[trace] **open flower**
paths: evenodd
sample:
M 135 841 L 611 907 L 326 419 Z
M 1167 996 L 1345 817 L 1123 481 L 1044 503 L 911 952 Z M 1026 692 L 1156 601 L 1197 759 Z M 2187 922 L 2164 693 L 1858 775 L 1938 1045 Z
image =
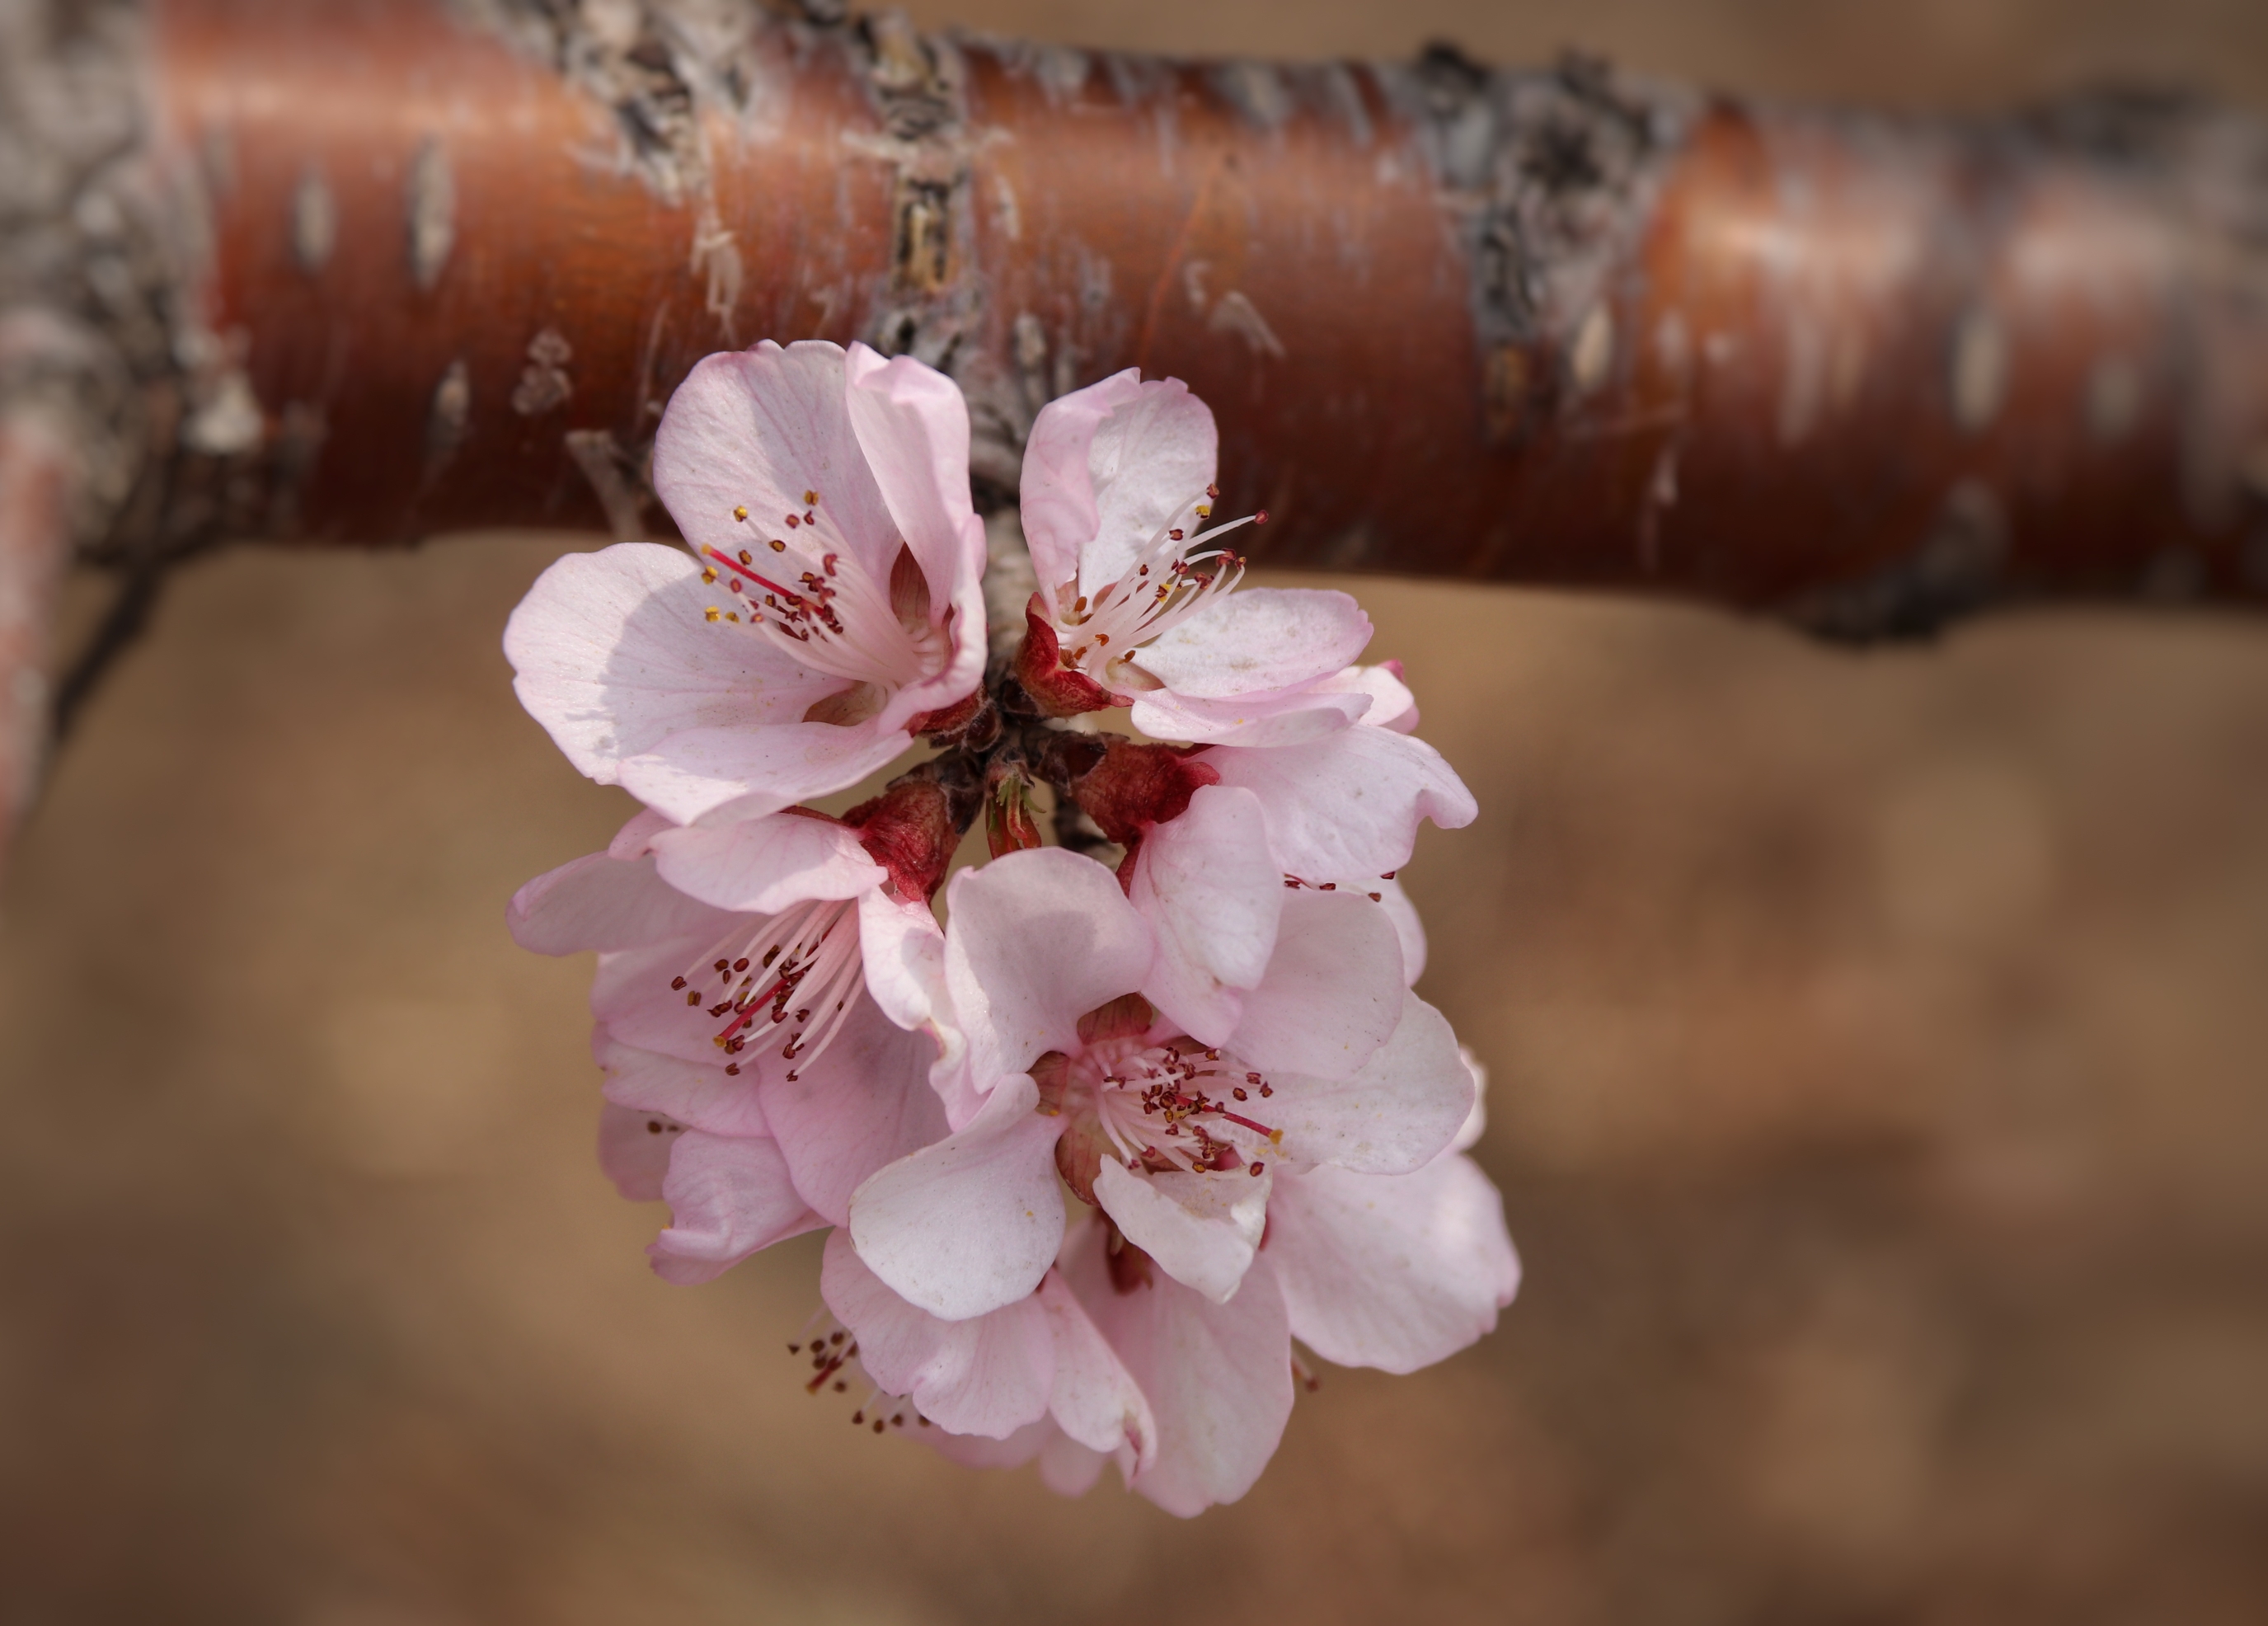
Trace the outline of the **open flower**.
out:
M 1344 725 L 1360 704 L 1328 690 L 1325 681 L 1353 660 L 1371 637 L 1371 622 L 1348 594 L 1320 590 L 1235 590 L 1243 563 L 1220 539 L 1266 514 L 1220 522 L 1214 516 L 1218 435 L 1211 412 L 1177 379 L 1144 380 L 1131 369 L 1049 403 L 1035 422 L 1024 459 L 1020 516 L 1039 587 L 1031 602 L 1017 676 L 1043 709 L 1061 717 L 1131 703 L 1135 726 L 1157 736 L 1181 739 L 1307 737 Z
M 1381 910 L 1363 899 L 1304 892 L 1286 901 L 1296 913 L 1233 1031 L 1217 1046 L 1194 1041 L 1139 994 L 1152 953 L 1151 931 L 1106 868 L 1059 848 L 1015 853 L 954 879 L 943 981 L 963 1048 L 961 1088 L 946 1100 L 955 1132 L 875 1173 L 852 1195 L 849 1227 L 862 1260 L 902 1298 L 946 1321 L 980 1316 L 1030 1293 L 1056 1256 L 1064 1227 L 1058 1176 L 1175 1279 L 1219 1303 L 1234 1298 L 1261 1242 L 1275 1166 L 1336 1165 L 1369 1172 L 1406 1172 L 1431 1159 L 1468 1115 L 1474 1086 L 1445 1020 L 1405 990 L 1397 935 Z
M 966 402 L 950 379 L 908 357 L 887 361 L 862 345 L 765 343 L 702 360 L 673 397 L 656 437 L 652 479 L 692 551 L 633 542 L 558 560 L 516 608 L 504 637 L 520 699 L 579 769 L 601 783 L 617 783 L 680 824 L 725 810 L 742 816 L 775 811 L 852 784 L 891 762 L 919 734 L 951 726 L 975 698 L 985 660 L 982 525 L 971 508 Z
M 508 921 L 522 945 L 550 954 L 599 950 L 593 1046 L 614 1111 L 602 1122 L 601 1161 L 627 1195 L 666 1197 L 677 1218 L 653 1249 L 659 1270 L 676 1280 L 698 1280 L 797 1231 L 847 1220 L 850 1193 L 872 1174 L 949 1132 L 942 1106 L 928 1081 L 939 1048 L 925 1013 L 927 981 L 907 969 L 942 948 L 923 889 L 931 867 L 906 868 L 907 827 L 924 824 L 918 784 L 864 808 L 865 827 L 802 813 L 779 813 L 738 826 L 679 830 L 649 812 L 631 820 L 609 848 L 532 880 L 513 900 Z M 671 884 L 669 871 L 746 908 L 718 908 Z
M 1400 1174 L 1362 1174 L 1330 1165 L 1283 1172 L 1271 1196 L 1264 1240 L 1237 1292 L 1224 1304 L 1174 1279 L 1100 1212 L 1074 1222 L 1036 1299 L 1064 1290 L 1145 1402 L 1152 1427 L 1147 1457 L 1065 1425 L 1057 1408 L 1043 1415 L 1028 1388 L 1012 1416 L 1030 1419 L 1004 1440 L 931 1439 L 939 1449 L 974 1466 L 1014 1466 L 1037 1459 L 1044 1483 L 1067 1495 L 1084 1491 L 1114 1456 L 1130 1488 L 1181 1517 L 1240 1497 L 1255 1483 L 1278 1445 L 1293 1402 L 1293 1338 L 1329 1361 L 1406 1373 L 1448 1357 L 1488 1332 L 1517 1291 L 1521 1273 L 1496 1190 L 1465 1152 L 1478 1137 L 1483 1120 L 1479 1097 L 1450 1144 L 1420 1167 Z M 924 1326 L 938 1348 L 986 1349 L 992 1342 L 973 1329 L 1030 1313 L 1026 1302 L 971 1322 L 945 1322 L 924 1316 L 876 1283 L 869 1291 L 897 1318 Z M 1013 1387 L 1012 1365 L 996 1357 L 986 1371 L 997 1387 Z M 938 1365 L 957 1376 L 979 1365 L 967 1358 Z M 841 1238 L 829 1240 L 831 1271 Z

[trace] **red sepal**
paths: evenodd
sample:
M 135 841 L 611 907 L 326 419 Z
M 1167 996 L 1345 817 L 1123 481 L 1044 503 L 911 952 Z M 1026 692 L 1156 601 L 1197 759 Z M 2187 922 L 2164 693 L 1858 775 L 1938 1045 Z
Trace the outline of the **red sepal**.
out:
M 848 811 L 842 821 L 858 832 L 860 843 L 871 857 L 890 872 L 889 889 L 906 901 L 927 901 L 943 881 L 959 839 L 946 791 L 933 781 L 908 778 L 891 784 L 882 794 Z
M 1195 754 L 1203 748 L 1137 743 L 1110 735 L 1100 761 L 1071 782 L 1076 801 L 1111 841 L 1131 850 L 1150 828 L 1182 815 L 1196 789 L 1219 783 L 1219 772 Z
M 1016 656 L 1015 676 L 1042 713 L 1052 717 L 1065 717 L 1125 703 L 1084 673 L 1063 665 L 1057 632 L 1046 614 L 1042 597 L 1035 592 L 1027 607 L 1027 634 Z

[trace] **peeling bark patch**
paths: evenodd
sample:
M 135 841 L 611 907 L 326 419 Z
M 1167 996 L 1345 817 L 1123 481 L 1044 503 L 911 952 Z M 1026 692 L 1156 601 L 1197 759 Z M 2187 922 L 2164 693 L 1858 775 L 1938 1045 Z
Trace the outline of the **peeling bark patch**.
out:
M 897 189 L 894 256 L 895 269 L 902 288 L 917 295 L 932 295 L 945 290 L 952 281 L 953 263 L 952 182 L 901 176 Z
M 572 381 L 563 369 L 573 355 L 571 344 L 555 328 L 548 327 L 538 333 L 527 347 L 527 363 L 511 398 L 512 407 L 519 416 L 534 417 L 558 408 L 572 394 Z
M 1951 351 L 1948 383 L 1951 411 L 1955 424 L 1966 433 L 1979 433 L 1998 416 L 2006 396 L 2009 367 L 2008 345 L 2003 326 L 1990 311 L 1977 308 L 1965 314 L 1955 328 Z
M 1633 260 L 1668 163 L 1683 141 L 1698 106 L 1686 94 L 1629 80 L 1594 59 L 1571 55 L 1550 73 L 1491 71 L 1449 46 L 1435 45 L 1410 69 L 1374 69 L 1384 94 L 1421 132 L 1422 150 L 1447 209 L 1462 220 L 1471 276 L 1484 419 L 1493 440 L 1515 443 L 1554 412 L 1572 409 L 1608 379 L 1614 357 L 1609 284 Z
M 593 489 L 608 519 L 610 534 L 617 542 L 645 540 L 641 519 L 651 495 L 645 477 L 647 457 L 634 457 L 622 447 L 609 430 L 572 430 L 563 437 L 565 447 Z
M 317 275 L 328 262 L 335 246 L 338 224 L 336 201 L 321 173 L 311 167 L 302 177 L 293 194 L 291 210 L 291 240 L 295 261 L 308 276 Z
M 1283 343 L 1251 300 L 1240 291 L 1231 290 L 1216 303 L 1205 324 L 1211 331 L 1233 334 L 1245 341 L 1255 355 L 1283 359 L 1288 354 Z
M 438 480 L 455 457 L 465 440 L 471 410 L 471 391 L 468 369 L 461 358 L 452 362 L 435 387 L 428 409 L 424 438 L 424 482 L 429 485 Z
M 408 249 L 413 280 L 418 289 L 430 291 L 438 283 L 446 265 L 455 239 L 455 190 L 453 172 L 438 138 L 428 136 L 419 146 L 409 170 L 407 194 Z

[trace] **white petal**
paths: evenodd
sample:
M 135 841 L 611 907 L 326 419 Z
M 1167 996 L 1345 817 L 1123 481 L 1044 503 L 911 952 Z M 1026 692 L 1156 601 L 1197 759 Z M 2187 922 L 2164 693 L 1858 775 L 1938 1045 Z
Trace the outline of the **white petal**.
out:
M 901 1027 L 920 1028 L 937 1020 L 946 1002 L 944 989 L 944 933 L 927 903 L 902 901 L 878 888 L 861 896 L 859 907 L 860 945 L 867 986 L 886 1014 Z
M 674 978 L 698 966 L 723 934 L 705 931 L 640 948 L 600 954 L 589 997 L 593 1014 L 609 1037 L 623 1044 L 701 1064 L 718 1064 L 723 1055 L 712 1041 L 722 1022 L 684 1003 L 685 995 L 668 987 Z M 751 931 L 758 923 L 755 916 L 738 917 Z M 729 930 L 735 916 L 723 916 Z
M 1241 1021 L 1226 1045 L 1250 1065 L 1272 1075 L 1278 1071 L 1318 1078 L 1351 1078 L 1401 1022 L 1405 986 L 1398 934 L 1382 908 L 1354 894 L 1302 890 L 1285 893 L 1276 948 L 1262 982 L 1245 997 Z
M 1128 369 L 1047 403 L 1037 415 L 1027 440 L 1021 474 L 1020 520 L 1039 585 L 1052 598 L 1052 588 L 1077 580 L 1080 551 L 1096 536 L 1101 522 L 1089 455 L 1096 432 L 1116 408 L 1137 400 L 1142 390 L 1138 369 Z
M 931 586 L 932 621 L 941 622 L 959 585 L 980 578 L 984 565 L 983 530 L 973 509 L 969 473 L 970 423 L 961 389 L 948 378 L 909 355 L 886 360 L 863 344 L 853 343 L 847 357 L 849 416 L 861 448 L 897 529 Z
M 604 1093 L 608 1101 L 644 1115 L 660 1114 L 679 1123 L 720 1136 L 762 1136 L 770 1133 L 758 1100 L 757 1079 L 747 1074 L 727 1076 L 721 1063 L 687 1059 L 622 1043 L 603 1028 L 594 1034 L 593 1049 L 605 1077 Z
M 1144 1250 L 1167 1274 L 1218 1303 L 1226 1303 L 1236 1294 L 1259 1246 L 1265 1225 L 1270 1171 L 1255 1179 L 1240 1171 L 1231 1174 L 1139 1174 L 1108 1159 L 1101 1164 L 1093 1182 L 1097 1200 L 1128 1240 Z
M 851 1195 L 869 1176 L 947 1134 L 943 1109 L 926 1080 L 934 1046 L 927 1035 L 898 1028 L 864 997 L 826 1050 L 797 1069 L 792 1081 L 768 1051 L 760 1093 L 766 1123 L 781 1147 L 797 1186 L 811 1206 L 834 1225 L 848 1224 Z
M 840 1230 L 828 1238 L 822 1261 L 821 1297 L 856 1338 L 859 1360 L 876 1383 L 891 1394 L 909 1396 L 938 1427 L 959 1434 L 1004 1439 L 1044 1416 L 1055 1379 L 1054 1342 L 1049 1320 L 1037 1300 L 1029 1295 L 977 1318 L 945 1321 L 905 1301 L 869 1269 Z
M 1089 858 L 1058 847 L 1012 853 L 982 867 L 961 872 L 949 885 L 945 968 L 955 1020 L 968 1046 L 970 1069 L 979 1088 L 989 1088 L 990 1078 L 1020 1073 L 1047 1050 L 1072 1048 L 1079 1017 L 1141 986 L 1152 957 L 1152 934 L 1108 870 Z
M 747 1256 L 782 1240 L 820 1227 L 824 1222 L 808 1209 L 792 1185 L 777 1147 L 770 1138 L 719 1137 L 690 1129 L 676 1137 L 661 1194 L 672 1208 L 673 1222 L 647 1249 L 657 1274 L 676 1284 L 689 1285 L 709 1281 Z
M 1036 1113 L 1037 1088 L 1028 1076 L 1020 1074 L 1000 1081 L 975 1120 L 956 1134 L 882 1168 L 858 1187 L 850 1200 L 849 1231 L 862 1259 L 895 1292 L 932 1314 L 954 1321 L 981 1315 L 1025 1297 L 1035 1289 L 1058 1250 L 1064 1216 L 1052 1153 L 1064 1121 Z
M 804 491 L 815 490 L 827 519 L 843 534 L 851 553 L 878 582 L 887 583 L 900 544 L 899 533 L 852 425 L 848 401 L 847 356 L 839 347 L 821 341 L 799 342 L 784 349 L 767 340 L 747 351 L 714 353 L 697 363 L 673 396 L 655 436 L 652 477 L 655 489 L 692 548 L 713 547 L 728 554 L 782 534 L 786 515 L 805 511 Z M 740 505 L 751 511 L 745 523 L 733 517 Z
M 703 728 L 746 729 L 798 719 L 816 702 L 845 687 L 842 680 L 807 671 L 748 625 L 706 622 L 703 610 L 721 601 L 718 591 L 700 580 L 701 565 L 680 549 L 651 543 L 627 543 L 561 558 L 544 572 L 514 611 L 504 633 L 504 652 L 516 672 L 515 692 L 578 769 L 602 784 L 616 783 L 622 760 L 647 752 L 676 733 Z
M 1220 774 L 1221 783 L 1252 790 L 1261 798 L 1277 857 L 1288 872 L 1306 879 L 1381 875 L 1401 869 L 1410 858 L 1418 823 L 1429 818 L 1444 829 L 1469 824 L 1478 810 L 1469 792 L 1440 754 L 1420 739 L 1367 725 L 1347 728 L 1322 739 L 1260 749 L 1229 746 L 1209 750 L 1199 759 Z
M 601 1170 L 627 1201 L 644 1202 L 660 1201 L 671 1150 L 683 1128 L 664 1115 L 608 1102 L 602 1104 L 598 1128 L 598 1159 Z
M 1397 1174 L 1418 1168 L 1449 1146 L 1471 1114 L 1475 1081 L 1446 1018 L 1413 994 L 1403 992 L 1401 1019 L 1388 1041 L 1371 1055 L 1353 1078 L 1338 1082 L 1289 1074 L 1271 1075 L 1270 1122 L 1282 1130 L 1283 1152 L 1300 1164 L 1333 1164 L 1373 1174 Z
M 1039 1472 L 1042 1483 L 1057 1494 L 1070 1497 L 1080 1496 L 1092 1487 L 1111 1459 L 1109 1454 L 1094 1450 L 1080 1443 L 1066 1431 L 1059 1429 L 1050 1433 L 1038 1455 Z
M 652 857 L 623 860 L 600 852 L 578 859 L 529 881 L 510 900 L 506 925 L 520 947 L 555 956 L 594 949 L 603 952 L 636 948 L 703 931 L 720 936 L 731 922 L 728 915 L 676 891 L 659 878 Z
M 1055 1381 L 1049 1402 L 1050 1414 L 1068 1438 L 1095 1453 L 1112 1453 L 1130 1447 L 1137 1462 L 1145 1466 L 1155 1456 L 1155 1424 L 1147 1400 L 1059 1273 L 1051 1270 L 1042 1280 L 1037 1298 L 1049 1319 L 1055 1350 Z
M 1310 743 L 1349 729 L 1371 704 L 1369 695 L 1353 691 L 1299 691 L 1287 695 L 1264 695 L 1223 699 L 1188 697 L 1170 689 L 1137 695 L 1128 717 L 1136 728 L 1157 739 L 1264 748 Z
M 1513 1301 L 1520 1279 L 1520 1265 L 1504 1223 L 1500 1197 L 1484 1174 L 1468 1158 L 1451 1154 L 1414 1173 L 1392 1176 L 1366 1175 L 1328 1167 L 1285 1176 L 1272 1202 L 1266 1258 L 1278 1273 L 1293 1335 L 1334 1363 L 1408 1372 L 1443 1358 L 1493 1329 L 1498 1309 Z
M 1281 1292 L 1265 1253 L 1253 1262 L 1241 1291 L 1226 1306 L 1218 1305 L 1154 1269 L 1148 1284 L 1117 1291 L 1103 1254 L 1102 1228 L 1095 1224 L 1065 1256 L 1065 1278 L 1152 1404 L 1160 1438 L 1155 1460 L 1133 1478 L 1133 1488 L 1171 1513 L 1189 1518 L 1211 1504 L 1235 1501 L 1256 1482 L 1279 1442 L 1293 1402 L 1288 1323 Z
M 854 725 L 780 719 L 760 727 L 693 728 L 672 735 L 618 765 L 618 783 L 641 799 L 688 824 L 710 816 L 755 817 L 848 787 L 891 763 L 913 743 L 902 726 L 886 725 L 887 712 Z
M 1346 668 L 1372 637 L 1372 623 L 1352 597 L 1332 590 L 1245 588 L 1217 600 L 1139 650 L 1135 663 L 1186 699 L 1227 699 L 1282 694 L 1307 688 Z
M 1256 799 L 1247 792 L 1208 785 L 1197 789 L 1182 815 L 1155 827 L 1144 836 L 1136 860 L 1129 899 L 1156 931 L 1157 952 L 1142 991 L 1185 1033 L 1205 1045 L 1221 1045 L 1238 1024 L 1245 992 L 1260 985 L 1275 947 L 1286 890 L 1268 844 L 1265 822 Z
M 768 816 L 662 830 L 650 837 L 659 876 L 677 890 L 725 910 L 770 915 L 800 901 L 853 898 L 880 885 L 887 872 L 866 854 L 854 832 L 833 820 L 787 811 Z

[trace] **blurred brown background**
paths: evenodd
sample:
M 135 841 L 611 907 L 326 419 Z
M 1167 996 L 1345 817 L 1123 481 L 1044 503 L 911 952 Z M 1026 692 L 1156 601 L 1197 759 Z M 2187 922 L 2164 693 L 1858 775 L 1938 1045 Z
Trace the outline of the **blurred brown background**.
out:
M 1413 1379 L 1330 1372 L 1247 1501 L 1183 1525 L 1106 1486 L 1065 1504 L 1024 1475 L 968 1475 L 803 1395 L 783 1346 L 815 1304 L 815 1251 L 792 1244 L 699 1291 L 659 1284 L 637 1253 L 659 1213 L 619 1203 L 593 1168 L 581 963 L 520 955 L 502 931 L 502 902 L 519 879 L 602 842 L 627 805 L 578 779 L 513 705 L 496 639 L 516 596 L 571 537 L 482 537 L 378 559 L 235 554 L 195 568 L 83 723 L 0 896 L 0 1623 L 202 1622 L 345 1626 L 526 1622 L 1357 1622 L 2251 1623 L 2268 1611 L 2268 625 L 2062 613 L 1978 625 L 1934 650 L 1844 655 L 1708 614 L 1443 585 L 1359 585 L 1484 813 L 1469 832 L 1428 835 L 1410 878 L 1436 943 L 1425 986 L 1495 1071 L 1494 1119 L 1480 1153 L 1504 1187 L 1529 1284 L 1492 1340 Z M 967 0 L 917 15 L 1085 43 L 1292 55 L 1405 54 L 1437 33 L 1511 62 L 1580 44 L 1646 69 L 1775 94 L 1979 107 L 2110 74 L 2176 78 L 2268 103 L 2268 10 L 2253 0 L 1564 0 L 1495 6 L 1454 0 Z

